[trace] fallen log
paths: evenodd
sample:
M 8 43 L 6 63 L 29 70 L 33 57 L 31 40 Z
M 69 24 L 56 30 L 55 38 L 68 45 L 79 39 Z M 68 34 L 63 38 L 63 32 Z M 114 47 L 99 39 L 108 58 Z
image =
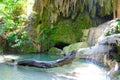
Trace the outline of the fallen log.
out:
M 24 60 L 18 62 L 17 65 L 24 66 L 36 67 L 41 68 L 51 68 L 61 66 L 69 63 L 73 61 L 75 58 L 77 51 L 75 50 L 73 51 L 64 57 L 60 59 L 53 61 L 41 61 L 28 59 Z

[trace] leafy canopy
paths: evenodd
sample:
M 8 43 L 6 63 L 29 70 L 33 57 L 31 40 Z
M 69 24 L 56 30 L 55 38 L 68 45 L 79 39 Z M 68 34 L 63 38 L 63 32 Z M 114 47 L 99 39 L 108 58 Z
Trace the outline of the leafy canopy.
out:
M 22 45 L 25 41 L 29 41 L 27 37 L 28 33 L 28 31 L 24 28 L 26 28 L 26 24 L 28 19 L 27 19 L 25 10 L 23 9 L 26 7 L 25 4 L 26 0 L 3 0 L 2 2 L 1 0 L 0 7 L 0 16 L 1 22 L 3 22 L 2 26 L 1 24 L 0 27 L 0 35 L 4 37 L 5 39 L 9 41 L 9 46 L 12 47 L 18 47 Z M 2 7 L 4 8 L 1 8 Z

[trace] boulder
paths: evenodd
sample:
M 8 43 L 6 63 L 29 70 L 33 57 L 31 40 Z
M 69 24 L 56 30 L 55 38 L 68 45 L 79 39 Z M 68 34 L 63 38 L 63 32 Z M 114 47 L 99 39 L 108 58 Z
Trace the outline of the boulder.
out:
M 5 63 L 9 62 L 12 63 L 16 60 L 19 59 L 19 56 L 11 55 L 0 55 L 0 63 L 2 63 L 7 62 Z
M 74 50 L 78 50 L 76 49 L 88 47 L 88 43 L 86 42 L 78 42 L 80 43 L 75 43 L 70 45 L 63 48 L 63 52 L 66 54 Z
M 61 49 L 54 47 L 53 47 L 49 49 L 48 53 L 53 54 L 59 54 L 63 52 Z

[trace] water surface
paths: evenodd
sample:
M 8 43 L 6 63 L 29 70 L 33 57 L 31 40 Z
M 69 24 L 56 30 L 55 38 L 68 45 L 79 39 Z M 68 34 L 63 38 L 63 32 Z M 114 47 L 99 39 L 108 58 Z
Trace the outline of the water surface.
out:
M 83 61 L 84 60 L 78 60 L 71 63 L 72 64 L 65 65 L 61 67 L 52 68 L 46 69 L 37 68 L 25 66 L 26 67 L 22 66 L 14 66 L 6 64 L 0 64 L 0 80 L 110 80 L 108 76 L 107 75 L 106 76 L 107 72 L 104 67 L 101 67 L 97 65 Z M 25 59 L 29 59 L 46 60 L 54 60 L 60 58 L 60 56 L 58 55 L 50 55 L 38 54 L 40 55 L 36 54 L 27 54 L 23 55 L 24 54 L 20 55 L 19 54 L 20 58 L 19 60 Z

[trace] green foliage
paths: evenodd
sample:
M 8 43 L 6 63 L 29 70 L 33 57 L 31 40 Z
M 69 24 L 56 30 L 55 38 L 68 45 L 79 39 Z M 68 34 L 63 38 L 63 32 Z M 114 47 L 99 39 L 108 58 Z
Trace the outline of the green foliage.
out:
M 81 13 L 81 15 L 80 13 L 77 19 L 77 23 L 78 22 L 76 25 L 80 27 L 82 29 L 87 29 L 91 27 L 91 20 L 89 14 L 85 13 Z
M 88 27 L 91 27 L 91 23 L 90 18 L 88 14 L 81 14 L 83 13 L 79 14 L 77 18 L 76 19 L 76 20 L 67 19 L 61 18 L 59 19 L 60 21 L 54 25 L 55 29 L 54 31 L 53 29 L 53 35 L 52 33 L 49 37 L 51 38 L 51 42 L 53 42 L 53 45 L 57 43 L 58 42 L 62 42 L 69 43 L 69 44 L 83 41 L 87 40 L 86 39 L 86 38 L 82 36 L 86 36 L 83 34 L 87 34 L 86 35 L 88 34 L 83 30 L 90 28 Z
M 56 27 L 56 28 L 53 33 L 55 33 L 50 36 L 52 40 L 54 43 L 60 42 L 71 43 L 69 44 L 73 43 L 83 41 L 82 35 L 83 37 L 83 30 L 85 29 L 89 29 L 87 28 L 91 27 L 90 17 L 86 14 L 80 14 L 75 21 L 73 21 L 69 19 L 62 19 L 55 25 L 53 26 Z
M 0 8 L 0 13 L 4 15 L 3 18 L 4 23 L 0 28 L 0 35 L 4 36 L 7 41 L 8 39 L 9 43 L 8 45 L 11 47 L 20 47 L 25 41 L 29 41 L 27 37 L 28 33 L 29 32 L 25 29 L 25 25 L 27 21 L 27 19 L 25 15 L 24 7 L 25 3 L 26 0 L 4 0 L 1 2 L 5 5 L 4 9 L 1 10 Z
M 75 25 L 72 21 L 68 20 L 63 20 L 59 21 L 59 23 L 53 26 L 56 27 L 53 33 L 55 33 L 50 36 L 50 37 L 54 43 L 59 42 L 71 43 L 76 42 L 75 37 L 75 33 L 77 33 L 78 30 L 80 30 L 81 29 L 76 28 L 78 29 L 76 32 L 75 30 L 75 28 L 76 30 Z M 74 26 L 74 27 L 73 28 L 73 26 Z
M 108 36 L 113 34 L 117 34 L 120 33 L 120 22 L 119 20 L 116 26 L 115 26 L 111 29 L 107 31 L 105 35 Z

